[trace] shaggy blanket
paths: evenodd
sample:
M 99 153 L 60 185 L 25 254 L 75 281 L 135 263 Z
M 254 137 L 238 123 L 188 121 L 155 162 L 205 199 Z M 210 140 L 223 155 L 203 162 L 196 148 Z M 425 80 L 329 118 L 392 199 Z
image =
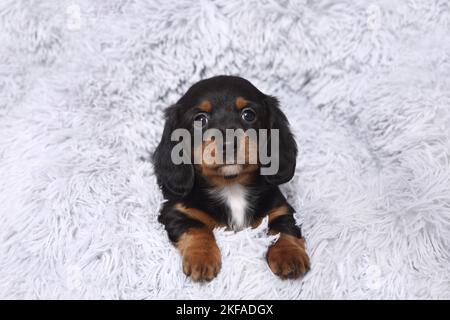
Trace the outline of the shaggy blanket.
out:
M 185 298 L 214 299 L 293 299 L 450 298 L 450 6 L 448 0 L 361 1 L 345 0 L 245 0 L 62 1 L 1 0 L 0 8 L 0 223 L 0 298 L 165 299 Z M 220 73 L 244 76 L 264 92 L 278 97 L 291 123 L 300 147 L 296 177 L 281 188 L 297 211 L 296 219 L 302 226 L 313 269 L 301 280 L 283 281 L 272 274 L 265 260 L 266 247 L 277 238 L 266 236 L 267 220 L 258 228 L 237 232 L 214 230 L 224 261 L 219 276 L 208 284 L 194 283 L 181 272 L 181 259 L 156 218 L 163 199 L 156 183 L 149 156 L 159 141 L 163 126 L 162 112 L 194 82 Z

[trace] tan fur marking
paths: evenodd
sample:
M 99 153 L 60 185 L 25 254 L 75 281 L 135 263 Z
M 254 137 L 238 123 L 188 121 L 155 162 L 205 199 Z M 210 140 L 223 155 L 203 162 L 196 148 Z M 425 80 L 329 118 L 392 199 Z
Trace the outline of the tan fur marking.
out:
M 285 234 L 282 233 L 276 243 L 269 247 L 266 257 L 270 268 L 271 268 L 272 272 L 284 279 L 290 278 L 293 279 L 297 278 L 308 271 L 310 267 L 310 261 L 305 248 L 304 239 Z
M 205 163 L 205 159 L 206 158 L 202 157 L 203 163 L 199 164 L 195 164 L 195 169 L 201 174 L 213 185 L 219 187 L 225 186 L 230 184 L 239 183 L 243 185 L 249 184 L 254 177 L 254 175 L 258 168 L 258 164 L 244 164 L 243 169 L 240 174 L 236 177 L 232 179 L 225 179 L 218 169 L 222 166 L 221 165 L 215 164 L 209 165 Z M 214 150 L 209 154 L 203 154 L 206 147 L 216 142 L 209 140 L 203 142 L 200 146 L 193 150 L 194 154 L 198 157 L 202 156 L 209 157 L 209 156 L 214 157 L 215 155 L 214 148 L 210 147 Z M 246 162 L 248 162 L 248 151 L 249 147 L 247 144 L 245 158 Z M 241 146 L 242 148 L 244 143 L 248 143 L 247 139 L 241 139 Z M 214 159 L 208 159 L 212 161 Z
M 211 112 L 212 108 L 212 105 L 210 101 L 206 100 L 204 100 L 198 107 L 201 111 L 208 112 L 208 113 Z
M 178 210 L 182 212 L 187 216 L 192 219 L 198 220 L 199 221 L 205 224 L 208 228 L 212 229 L 218 226 L 215 220 L 210 216 L 206 213 L 200 210 L 193 208 L 187 208 L 183 205 L 181 203 L 177 203 L 174 207 Z
M 270 223 L 277 218 L 284 215 L 289 214 L 289 211 L 288 206 L 284 205 L 281 206 L 269 212 L 268 216 L 269 218 L 269 223 Z M 270 231 L 269 232 L 270 234 Z
M 247 103 L 247 101 L 242 97 L 238 97 L 235 102 L 235 104 L 236 108 L 240 110 L 246 107 Z
M 254 174 L 259 167 L 256 165 L 245 165 L 243 169 L 240 174 L 236 177 L 232 179 L 225 179 L 222 174 L 218 173 L 217 168 L 211 167 L 204 165 L 195 165 L 196 169 L 213 185 L 217 187 L 221 187 L 232 184 L 238 183 L 244 185 L 248 185 L 254 179 Z
M 212 231 L 206 228 L 192 228 L 183 234 L 178 241 L 176 245 L 182 257 L 183 271 L 186 275 L 191 277 L 195 281 L 210 281 L 217 275 L 221 268 L 221 256 L 220 251 L 215 241 Z

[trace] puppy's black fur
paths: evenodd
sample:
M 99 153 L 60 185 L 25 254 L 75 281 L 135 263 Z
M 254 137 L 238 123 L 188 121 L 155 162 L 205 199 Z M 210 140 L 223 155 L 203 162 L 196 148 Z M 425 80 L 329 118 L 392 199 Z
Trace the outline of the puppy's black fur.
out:
M 240 77 L 228 76 L 218 76 L 195 83 L 179 100 L 176 104 L 168 108 L 165 113 L 165 125 L 161 141 L 154 152 L 153 161 L 158 183 L 166 200 L 158 220 L 165 226 L 170 240 L 177 245 L 190 230 L 202 230 L 208 227 L 205 221 L 180 209 L 180 205 L 187 210 L 204 213 L 214 221 L 217 226 L 230 226 L 230 207 L 214 198 L 211 191 L 219 187 L 192 164 L 175 165 L 171 160 L 171 152 L 176 143 L 171 141 L 171 133 L 178 128 L 188 129 L 193 136 L 193 119 L 200 112 L 199 105 L 206 100 L 210 106 L 208 128 L 215 128 L 223 131 L 227 129 L 279 129 L 279 172 L 271 176 L 260 175 L 260 167 L 248 173 L 245 182 L 240 182 L 247 191 L 247 199 L 250 204 L 245 211 L 248 225 L 256 225 L 263 217 L 282 208 L 283 213 L 270 220 L 269 228 L 272 233 L 280 233 L 300 239 L 301 235 L 300 229 L 296 224 L 293 216 L 294 210 L 287 202 L 278 186 L 291 180 L 295 172 L 297 152 L 297 146 L 289 127 L 288 120 L 279 107 L 278 100 L 274 97 L 265 95 L 248 81 Z M 241 110 L 235 106 L 238 98 L 242 98 L 256 115 L 256 119 L 252 124 L 242 120 Z M 196 280 L 210 280 L 207 275 L 201 272 L 196 275 Z M 224 180 L 226 184 L 234 182 Z M 208 269 L 204 265 L 202 270 Z

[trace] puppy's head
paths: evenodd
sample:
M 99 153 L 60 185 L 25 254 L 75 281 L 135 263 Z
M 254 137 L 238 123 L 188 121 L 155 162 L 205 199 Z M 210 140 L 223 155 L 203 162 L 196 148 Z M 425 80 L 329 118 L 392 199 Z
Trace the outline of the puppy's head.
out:
M 259 136 L 247 135 L 251 131 L 258 133 L 262 129 L 267 129 L 269 138 L 265 142 L 265 146 L 270 146 L 270 130 L 279 129 L 279 154 L 274 154 L 267 150 L 271 157 L 277 157 L 279 168 L 276 174 L 263 176 L 269 184 L 278 185 L 291 180 L 295 170 L 297 150 L 295 141 L 289 129 L 289 125 L 285 116 L 279 108 L 277 99 L 264 94 L 248 81 L 240 77 L 228 76 L 218 76 L 198 82 L 191 87 L 176 104 L 168 108 L 165 113 L 166 121 L 162 138 L 153 156 L 154 165 L 159 184 L 173 195 L 184 196 L 190 192 L 194 184 L 195 174 L 200 175 L 213 185 L 218 186 L 233 183 L 245 183 L 258 174 L 263 165 L 259 160 L 259 151 L 262 141 Z M 193 138 L 190 144 L 191 163 L 175 164 L 172 160 L 172 151 L 177 143 L 170 138 L 175 129 L 183 129 L 193 137 L 200 132 L 204 135 L 201 143 L 196 145 Z

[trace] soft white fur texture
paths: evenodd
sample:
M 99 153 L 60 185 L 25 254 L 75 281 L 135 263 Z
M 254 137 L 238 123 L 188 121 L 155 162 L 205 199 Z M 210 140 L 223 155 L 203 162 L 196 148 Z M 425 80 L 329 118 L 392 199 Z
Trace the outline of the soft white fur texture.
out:
M 448 0 L 375 1 L 331 0 L 304 1 L 246 0 L 61 1 L 1 0 L 0 7 L 0 298 L 82 298 L 143 299 L 166 298 L 233 299 L 391 298 L 450 298 L 450 9 Z M 180 258 L 156 217 L 162 200 L 148 156 L 159 140 L 163 129 L 162 110 L 176 101 L 194 81 L 218 74 L 242 75 L 268 94 L 277 95 L 300 144 L 296 177 L 282 188 L 297 211 L 296 217 L 302 226 L 313 267 L 303 280 L 281 281 L 271 273 L 264 259 L 267 247 L 274 238 L 265 236 L 267 222 L 257 229 L 235 233 L 217 230 L 216 234 L 224 265 L 218 277 L 209 284 L 196 284 L 182 274 Z

